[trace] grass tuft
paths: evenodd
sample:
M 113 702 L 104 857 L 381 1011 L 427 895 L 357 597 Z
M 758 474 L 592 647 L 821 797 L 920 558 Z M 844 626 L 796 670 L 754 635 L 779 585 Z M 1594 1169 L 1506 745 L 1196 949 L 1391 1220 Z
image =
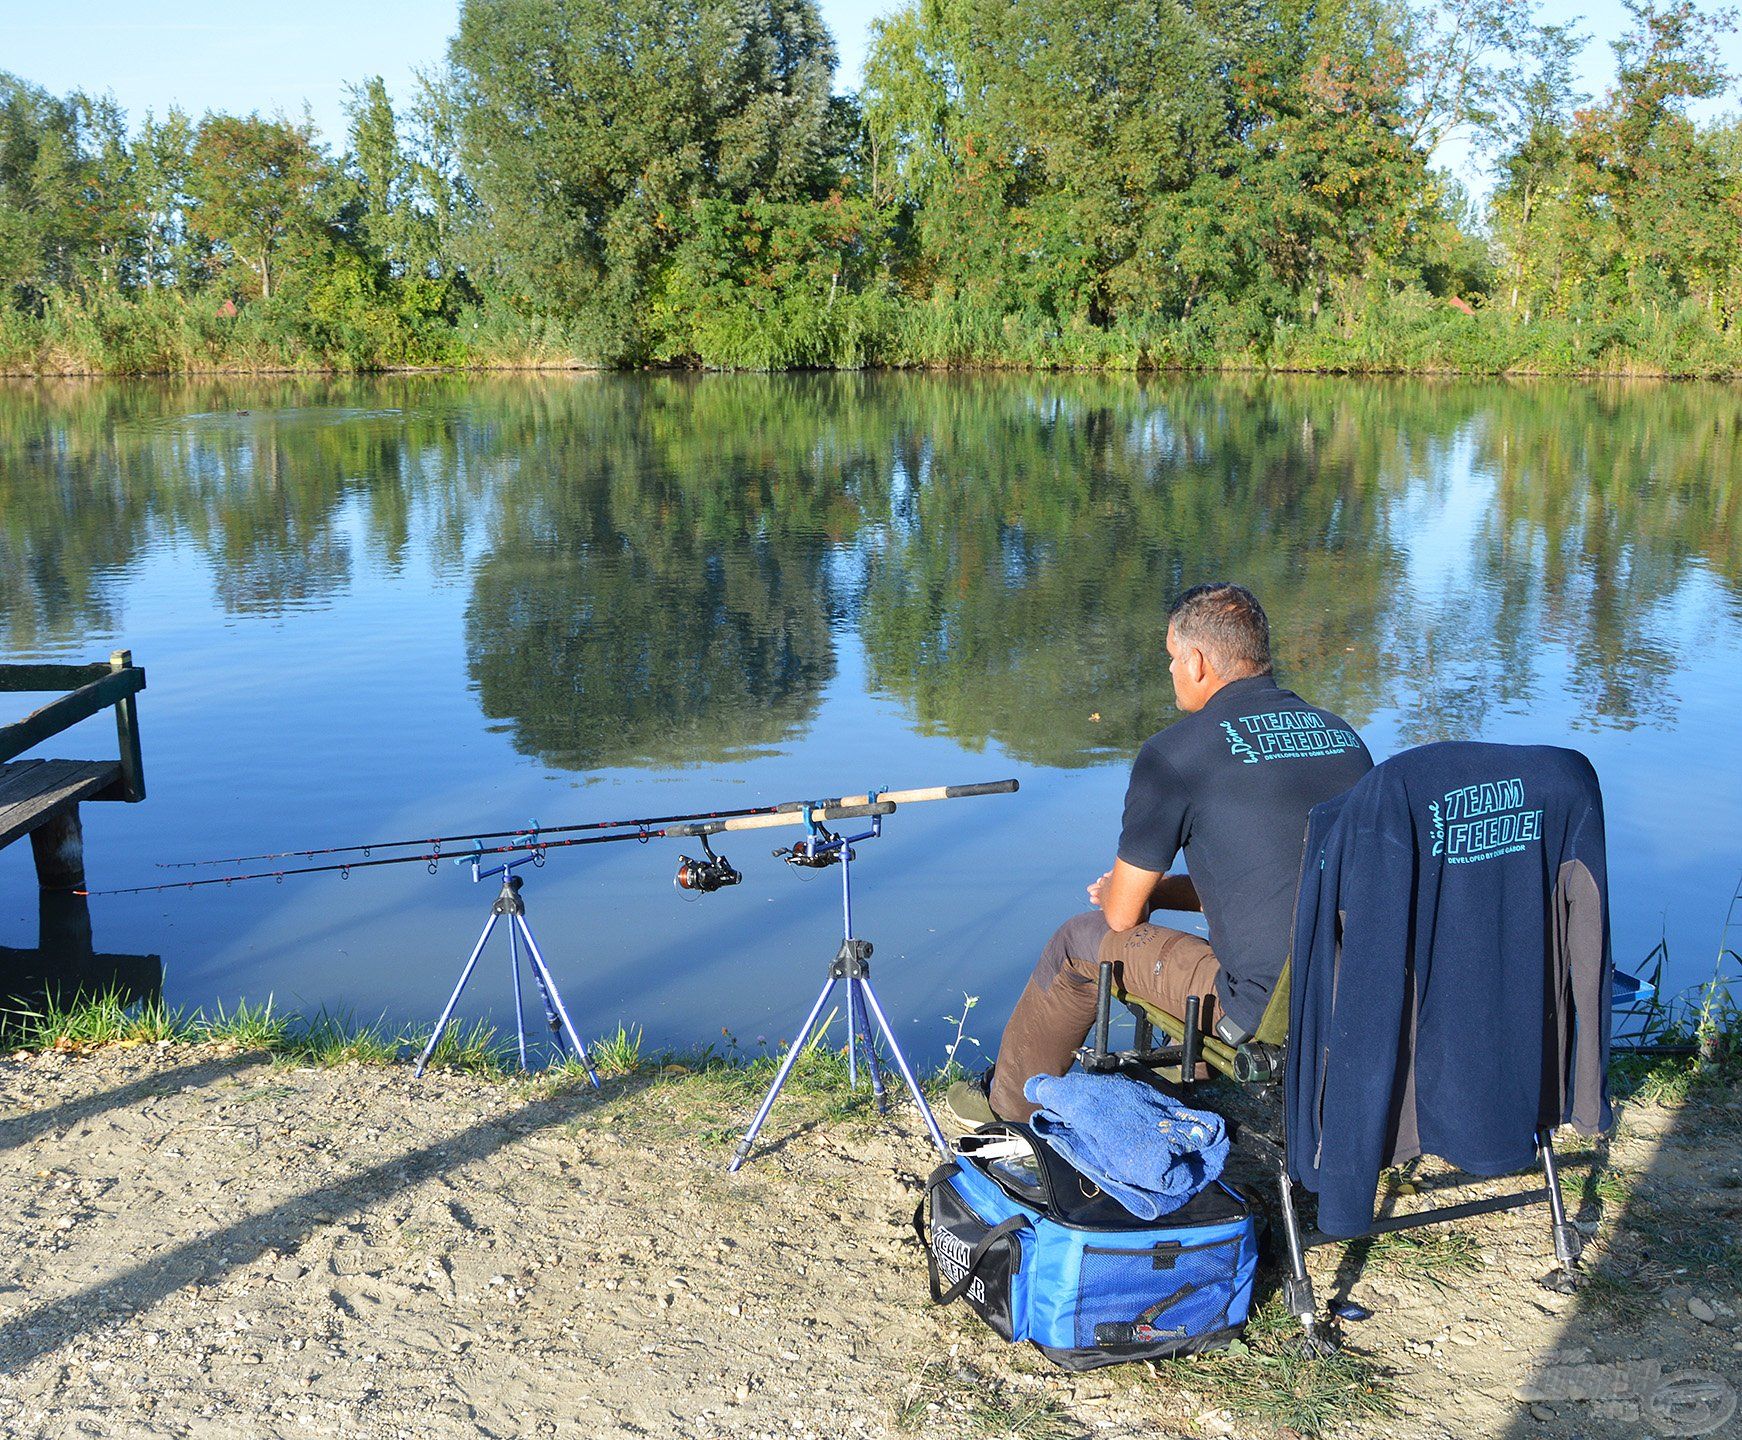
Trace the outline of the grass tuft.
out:
M 632 1075 L 642 1067 L 642 1028 L 636 1027 L 632 1032 L 620 1022 L 615 1033 L 601 1038 L 588 1047 L 590 1057 L 600 1078 Z
M 402 1037 L 388 1034 L 383 1021 L 360 1027 L 348 1012 L 336 1013 L 321 1010 L 312 1019 L 300 1020 L 287 1030 L 281 1053 L 288 1059 L 307 1064 L 330 1066 L 350 1062 L 380 1065 L 392 1063 L 402 1054 Z
M 513 1044 L 492 1026 L 482 1021 L 474 1021 L 467 1027 L 456 1021 L 451 1021 L 444 1028 L 430 1056 L 429 1065 L 490 1077 L 503 1077 L 517 1062 Z M 428 1038 L 425 1034 L 403 1037 L 401 1042 L 420 1053 Z
M 1371 1359 L 1347 1348 L 1313 1355 L 1302 1346 L 1300 1328 L 1274 1294 L 1251 1315 L 1246 1338 L 1218 1352 L 1153 1363 L 1156 1379 L 1169 1387 L 1210 1401 L 1237 1416 L 1304 1437 L 1317 1437 L 1336 1425 L 1384 1419 L 1396 1412 L 1383 1368 Z
M 42 1009 L 11 1011 L 7 1026 L 9 1038 L 20 1049 L 74 1052 L 112 1045 L 137 1045 L 181 1038 L 191 1032 L 191 1024 L 182 1011 L 170 1009 L 160 1000 L 129 1004 L 120 992 L 113 991 L 63 1004 L 58 998 L 50 998 Z
M 1366 1262 L 1381 1272 L 1440 1285 L 1445 1276 L 1474 1274 L 1484 1266 L 1482 1247 L 1474 1235 L 1460 1229 L 1435 1227 L 1416 1230 L 1384 1232 L 1354 1243 L 1367 1245 Z
M 273 1000 L 269 997 L 265 1004 L 252 1006 L 245 1001 L 239 1001 L 234 1009 L 227 1012 L 221 1003 L 215 1007 L 212 1017 L 200 1019 L 198 1027 L 204 1039 L 214 1042 L 227 1042 L 248 1050 L 276 1051 L 284 1047 L 289 1036 L 290 1019 L 275 1012 Z

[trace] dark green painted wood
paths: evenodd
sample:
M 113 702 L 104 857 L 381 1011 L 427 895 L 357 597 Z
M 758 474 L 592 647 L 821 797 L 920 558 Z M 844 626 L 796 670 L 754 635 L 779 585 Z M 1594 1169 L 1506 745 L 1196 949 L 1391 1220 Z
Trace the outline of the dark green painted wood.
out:
M 0 664 L 0 692 L 60 692 L 72 690 L 102 678 L 111 672 L 112 666 L 107 664 Z
M 143 772 L 143 762 L 135 694 L 130 692 L 116 703 L 116 722 L 119 752 L 120 778 L 117 795 L 99 798 L 116 798 L 132 804 L 142 801 L 146 794 Z M 119 650 L 111 654 L 110 665 L 113 673 L 138 675 L 140 691 L 145 687 L 144 672 L 132 666 L 131 651 Z
M 120 784 L 117 762 L 43 760 L 14 762 L 0 766 L 0 848 L 31 832 L 58 810 L 111 793 Z
M 51 702 L 21 720 L 0 728 L 0 762 L 9 760 L 78 722 L 138 693 L 145 685 L 144 671 L 130 667 L 122 670 L 104 670 L 101 678 Z

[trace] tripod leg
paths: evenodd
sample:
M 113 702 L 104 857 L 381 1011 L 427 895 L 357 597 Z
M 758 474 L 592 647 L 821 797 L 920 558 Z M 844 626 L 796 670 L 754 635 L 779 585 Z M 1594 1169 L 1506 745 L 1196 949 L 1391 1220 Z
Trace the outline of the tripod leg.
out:
M 430 1057 L 433 1053 L 450 1019 L 457 1002 L 473 971 L 498 918 L 497 914 L 493 911 L 466 963 L 457 984 L 439 1018 L 429 1041 L 421 1054 L 414 1071 L 414 1078 L 421 1078 Z
M 526 944 L 547 1005 L 547 1011 L 553 1011 L 595 1088 L 599 1087 L 599 1079 L 585 1048 L 568 1016 L 555 981 L 546 964 L 523 914 L 513 917 Z
M 514 998 L 520 1068 L 525 1073 L 528 1069 L 520 964 L 518 935 L 516 927 L 511 925 L 509 931 L 511 971 Z
M 566 1059 L 569 1052 L 550 990 L 545 983 L 545 978 L 533 964 L 529 955 L 528 968 L 531 972 L 542 1000 L 546 1021 L 555 1053 Z
M 891 1055 L 928 1128 L 935 1146 L 946 1161 L 952 1158 L 952 1153 L 900 1047 L 872 988 L 868 978 L 859 981 L 863 988 L 864 998 L 889 1047 Z
M 879 1114 L 887 1113 L 888 1104 L 883 1073 L 876 1052 L 876 1038 L 871 1026 L 861 988 L 864 983 L 863 978 L 855 977 L 849 980 L 850 996 L 850 1009 L 858 1013 L 857 1035 L 864 1048 L 864 1062 L 869 1075 L 875 1106 Z
M 858 1054 L 861 1029 L 861 1014 L 855 982 L 849 978 L 848 985 L 847 1026 L 848 1032 L 847 1056 L 849 1065 L 849 1088 L 855 1092 L 858 1084 Z
M 837 982 L 836 977 L 831 976 L 826 982 L 804 1024 L 790 1046 L 773 1083 L 764 1098 L 752 1123 L 738 1147 L 728 1167 L 728 1173 L 735 1173 L 747 1158 L 759 1131 L 765 1122 L 779 1093 L 806 1044 L 815 1025 Z

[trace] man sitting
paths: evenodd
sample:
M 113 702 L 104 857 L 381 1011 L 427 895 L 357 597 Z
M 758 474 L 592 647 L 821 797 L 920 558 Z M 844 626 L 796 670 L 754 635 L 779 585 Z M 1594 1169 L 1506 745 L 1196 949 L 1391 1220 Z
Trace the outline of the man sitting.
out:
M 1256 1030 L 1287 953 L 1307 815 L 1311 807 L 1344 791 L 1372 767 L 1366 746 L 1347 723 L 1278 686 L 1272 675 L 1268 620 L 1256 597 L 1240 586 L 1217 582 L 1189 588 L 1170 608 L 1166 634 L 1169 671 L 1182 719 L 1145 741 L 1132 768 L 1114 868 L 1087 887 L 1092 910 L 1062 924 L 1045 947 L 1004 1031 L 995 1066 L 986 1076 L 951 1086 L 944 1105 L 964 1129 L 1002 1119 L 1026 1120 L 1036 1108 L 1023 1094 L 1030 1076 L 1065 1073 L 1093 1023 L 1099 962 L 1113 961 L 1115 982 L 1125 993 L 1183 1017 L 1188 996 L 1199 995 L 1201 1027 L 1236 1045 Z M 1147 921 L 1154 909 L 1203 910 L 1210 940 Z M 1191 873 L 1165 873 L 1183 847 Z

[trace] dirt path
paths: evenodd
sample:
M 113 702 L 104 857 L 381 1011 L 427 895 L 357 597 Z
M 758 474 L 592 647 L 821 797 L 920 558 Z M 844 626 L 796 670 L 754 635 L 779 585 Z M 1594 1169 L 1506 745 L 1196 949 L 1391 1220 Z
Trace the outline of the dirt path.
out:
M 913 1117 L 830 1116 L 802 1097 L 777 1109 L 765 1148 L 737 1178 L 723 1170 L 744 1106 L 697 1076 L 641 1076 L 609 1082 L 604 1095 L 443 1075 L 418 1083 L 404 1067 L 301 1068 L 186 1046 L 0 1060 L 0 1432 L 11 1437 L 595 1436 L 748 1437 L 1023 1434 L 1032 1437 L 1269 1434 L 1302 1398 L 1343 1407 L 1264 1352 L 1281 1346 L 1260 1326 L 1250 1355 L 1066 1377 L 1029 1351 L 1001 1346 L 962 1310 L 932 1311 L 908 1220 L 931 1154 Z M 1570 1300 L 1540 1289 L 1547 1227 L 1532 1213 L 1473 1222 L 1436 1245 L 1375 1245 L 1353 1293 L 1377 1312 L 1348 1336 L 1399 1411 L 1393 1419 L 1344 1423 L 1345 1432 L 1421 1436 L 1674 1434 L 1636 1398 L 1569 1399 L 1563 1371 L 1541 1372 L 1544 1355 L 1563 1354 L 1589 1391 L 1616 1360 L 1734 1377 L 1742 1367 L 1737 1218 L 1742 1195 L 1742 1105 L 1634 1108 L 1595 1199 L 1603 1214 L 1592 1285 Z M 1325 1296 L 1342 1253 L 1315 1252 Z

